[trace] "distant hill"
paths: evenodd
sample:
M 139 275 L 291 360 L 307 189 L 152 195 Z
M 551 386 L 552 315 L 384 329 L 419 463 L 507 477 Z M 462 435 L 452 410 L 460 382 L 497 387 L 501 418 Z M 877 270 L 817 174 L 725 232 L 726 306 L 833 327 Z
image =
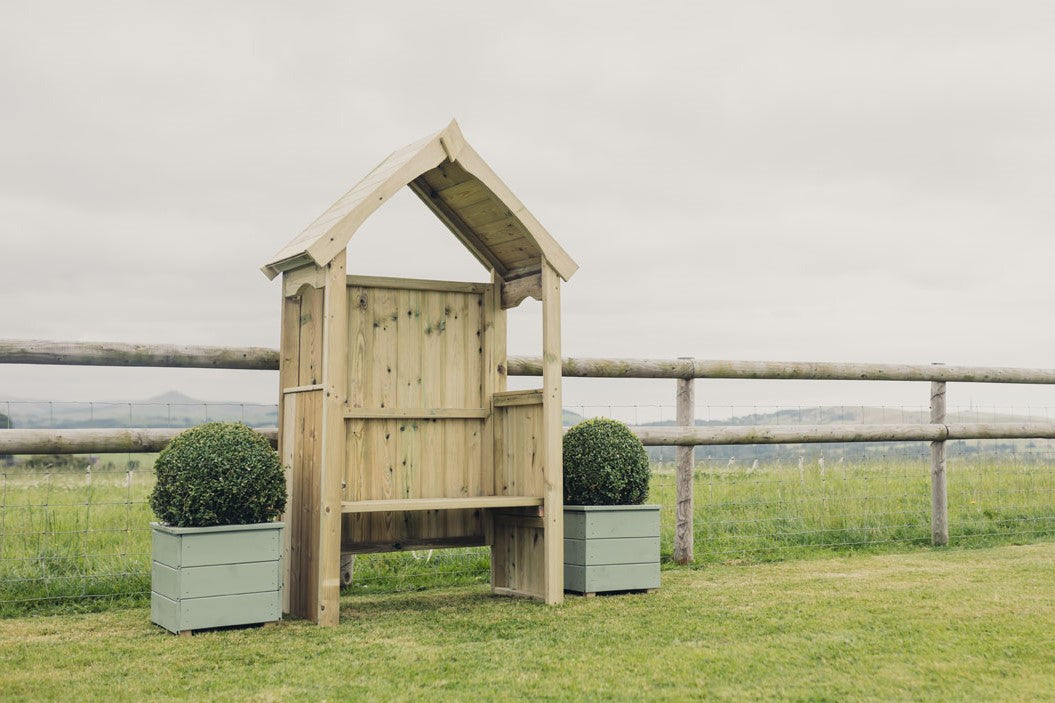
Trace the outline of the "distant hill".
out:
M 888 424 L 929 422 L 929 410 L 922 410 L 893 407 L 846 406 L 823 406 L 819 407 L 783 408 L 772 412 L 742 415 L 728 420 L 706 421 L 697 421 L 696 425 L 787 425 L 810 424 Z M 1022 422 L 1037 421 L 1038 418 L 1025 415 L 970 410 L 966 411 L 950 411 L 947 416 L 949 422 Z M 651 423 L 657 425 L 673 425 L 669 422 Z
M 143 404 L 202 404 L 206 402 L 186 395 L 186 394 L 173 390 L 161 394 L 140 402 Z
M 565 409 L 562 410 L 562 424 L 566 426 L 572 426 L 584 420 L 583 416 L 578 413 Z
M 10 404 L 11 425 L 18 428 L 121 428 L 125 427 L 166 428 L 190 427 L 208 421 L 242 421 L 251 426 L 275 426 L 277 422 L 277 409 L 276 405 L 229 402 L 209 402 L 194 398 L 178 391 L 170 391 L 141 401 L 123 402 L 57 402 L 25 400 L 0 403 L 0 408 L 6 413 Z

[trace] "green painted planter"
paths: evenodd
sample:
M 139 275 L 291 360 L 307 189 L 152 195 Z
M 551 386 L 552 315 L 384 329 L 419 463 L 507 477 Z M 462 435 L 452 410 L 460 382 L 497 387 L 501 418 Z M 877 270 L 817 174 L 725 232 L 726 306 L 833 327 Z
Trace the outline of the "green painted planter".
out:
M 212 527 L 170 527 L 153 522 L 151 621 L 174 633 L 210 628 L 278 621 L 281 616 L 281 522 L 244 525 L 231 525 Z
M 619 506 L 564 506 L 564 590 L 586 594 L 617 591 L 658 589 L 660 585 L 660 505 L 623 505 Z

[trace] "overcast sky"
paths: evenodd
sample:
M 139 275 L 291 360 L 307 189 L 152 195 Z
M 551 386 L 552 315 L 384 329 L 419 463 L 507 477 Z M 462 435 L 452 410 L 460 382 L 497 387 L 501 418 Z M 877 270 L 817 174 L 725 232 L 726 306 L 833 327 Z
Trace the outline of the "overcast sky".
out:
M 5 3 L 0 11 L 0 337 L 277 346 L 280 289 L 258 267 L 392 150 L 458 119 L 468 140 L 582 267 L 564 290 L 563 334 L 565 355 L 967 363 L 1055 367 L 1055 237 L 1055 5 L 1049 2 L 736 2 L 718 3 L 283 3 Z M 275 401 L 275 373 L 0 366 L 0 397 L 70 400 L 141 399 L 173 388 L 209 400 Z M 348 247 L 350 272 L 481 280 L 486 274 L 408 191 L 372 217 Z M 926 404 L 926 384 L 825 384 L 707 381 L 697 387 L 699 405 Z M 572 381 L 566 384 L 567 403 L 673 404 L 673 382 Z M 950 387 L 949 403 L 1055 405 L 1050 389 Z M 514 311 L 510 352 L 539 352 L 537 305 Z

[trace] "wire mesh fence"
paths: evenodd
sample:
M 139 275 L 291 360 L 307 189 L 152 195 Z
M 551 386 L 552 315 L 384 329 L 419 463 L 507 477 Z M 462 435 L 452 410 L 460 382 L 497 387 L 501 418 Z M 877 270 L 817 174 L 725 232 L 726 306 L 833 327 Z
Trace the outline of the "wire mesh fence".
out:
M 869 453 L 829 455 L 795 446 L 775 446 L 776 456 L 743 460 L 708 457 L 698 462 L 695 469 L 695 554 L 699 563 L 748 560 L 767 561 L 823 552 L 891 550 L 901 545 L 930 545 L 931 538 L 929 446 L 919 444 L 894 447 L 878 457 Z M 1049 451 L 1005 452 L 990 455 L 976 454 L 961 458 L 951 451 L 947 469 L 950 536 L 950 546 L 973 546 L 1055 537 L 1055 465 Z M 651 500 L 663 505 L 664 547 L 672 542 L 674 515 L 674 473 L 671 465 L 662 465 L 655 473 Z
M 695 543 L 697 564 L 774 560 L 853 551 L 894 551 L 930 544 L 929 448 L 926 443 L 846 444 L 697 447 L 695 471 Z M 99 610 L 120 602 L 141 602 L 149 592 L 151 513 L 146 501 L 154 482 L 152 454 L 107 456 L 0 457 L 0 615 L 61 610 Z M 948 442 L 948 483 L 950 544 L 962 547 L 1055 538 L 1055 457 L 1050 440 Z M 162 421 L 192 425 L 208 419 L 233 419 L 263 426 L 275 408 L 267 405 L 139 404 L 36 403 L 25 413 L 14 402 L 2 405 L 0 425 L 63 427 L 82 420 L 140 426 Z M 486 581 L 490 558 L 486 547 L 360 555 L 356 557 L 349 592 L 387 592 Z M 830 408 L 698 406 L 698 424 L 821 424 L 828 422 L 926 421 L 927 408 Z M 650 502 L 662 504 L 662 551 L 666 558 L 672 552 L 675 502 L 673 449 L 651 447 L 654 471 Z M 671 423 L 674 407 L 635 405 L 570 406 L 568 421 L 605 414 L 635 424 Z M 971 408 L 955 411 L 990 421 L 1027 416 L 1035 420 L 1052 417 L 1047 408 Z

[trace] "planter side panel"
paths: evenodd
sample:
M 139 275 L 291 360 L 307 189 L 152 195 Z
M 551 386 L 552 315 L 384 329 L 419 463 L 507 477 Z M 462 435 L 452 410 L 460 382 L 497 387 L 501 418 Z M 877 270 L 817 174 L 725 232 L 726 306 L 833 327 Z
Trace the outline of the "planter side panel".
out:
M 183 567 L 267 561 L 275 560 L 281 553 L 281 529 L 227 532 L 208 534 L 193 534 L 181 535 L 182 542 L 180 560 Z
M 269 592 L 185 599 L 174 601 L 156 593 L 152 593 L 152 621 L 173 632 L 268 622 L 280 620 L 280 591 Z
M 153 561 L 164 564 L 173 568 L 178 568 L 180 565 L 181 536 L 179 535 L 155 529 L 152 532 L 152 557 Z
M 577 539 L 640 537 L 645 536 L 659 536 L 659 509 L 657 505 L 654 510 L 630 510 L 622 511 L 617 509 L 581 511 L 565 509 L 565 537 Z
M 660 537 L 634 537 L 603 539 L 565 539 L 565 564 L 588 566 L 633 563 L 650 563 L 657 562 L 660 548 Z
M 656 562 L 652 563 L 585 566 L 565 564 L 564 569 L 566 590 L 584 593 L 590 593 L 614 591 L 655 589 L 660 587 L 660 564 Z
M 175 601 L 161 595 L 156 592 L 151 592 L 151 621 L 171 632 L 176 633 L 181 632 L 180 621 L 179 604 Z
M 276 621 L 280 619 L 280 591 L 271 592 L 185 599 L 180 602 L 182 614 L 181 623 L 184 629 L 198 629 Z
M 152 590 L 170 599 L 195 598 L 211 596 L 274 591 L 279 589 L 279 571 L 280 561 L 256 562 L 238 564 L 228 564 L 174 569 L 155 561 L 152 570 Z

